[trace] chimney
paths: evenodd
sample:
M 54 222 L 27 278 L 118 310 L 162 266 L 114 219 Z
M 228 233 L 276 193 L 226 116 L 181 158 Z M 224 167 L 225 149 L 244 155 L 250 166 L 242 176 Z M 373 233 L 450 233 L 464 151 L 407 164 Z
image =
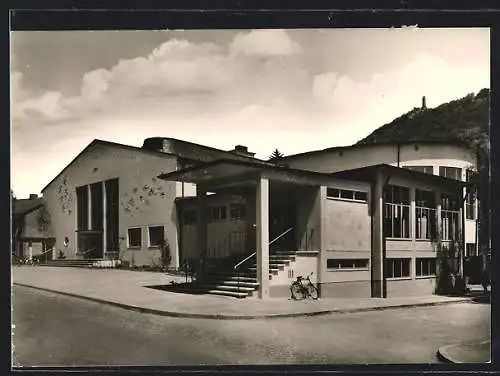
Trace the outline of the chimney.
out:
M 249 152 L 247 146 L 240 145 L 236 145 L 234 149 L 229 151 L 237 155 L 249 157 L 254 157 L 255 153 Z
M 422 109 L 426 109 L 426 98 L 424 95 L 422 98 Z
M 30 194 L 29 197 L 30 200 L 34 200 L 38 198 L 38 194 Z

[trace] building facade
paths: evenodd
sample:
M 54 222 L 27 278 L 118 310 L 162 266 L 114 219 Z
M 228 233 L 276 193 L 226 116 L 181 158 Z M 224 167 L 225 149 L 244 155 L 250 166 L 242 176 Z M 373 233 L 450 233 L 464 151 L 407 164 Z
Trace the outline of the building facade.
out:
M 432 294 L 436 289 L 437 255 L 439 246 L 455 250 L 457 243 L 464 244 L 467 254 L 476 254 L 476 203 L 465 196 L 464 184 L 470 171 L 475 171 L 476 162 L 471 152 L 461 146 L 440 144 L 415 143 L 402 145 L 380 145 L 334 148 L 286 157 L 278 164 L 259 160 L 242 145 L 226 151 L 170 138 L 149 138 L 140 148 L 98 140 L 93 141 L 52 181 L 43 189 L 43 198 L 49 211 L 57 250 L 67 258 L 88 258 L 122 260 L 134 265 L 159 265 L 162 261 L 162 249 L 166 243 L 171 254 L 170 267 L 181 268 L 185 261 L 210 265 L 256 276 L 256 290 L 261 297 L 289 296 L 289 284 L 299 275 L 312 274 L 312 280 L 320 286 L 322 297 L 382 297 Z

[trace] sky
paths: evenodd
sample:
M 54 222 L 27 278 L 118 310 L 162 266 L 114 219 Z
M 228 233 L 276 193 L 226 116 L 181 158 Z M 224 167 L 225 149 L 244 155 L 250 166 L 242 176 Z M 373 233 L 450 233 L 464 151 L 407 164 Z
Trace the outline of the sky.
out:
M 147 137 L 172 137 L 228 150 L 239 144 L 246 145 L 258 158 L 267 159 L 276 147 L 285 155 L 355 143 L 382 125 L 422 104 L 422 96 L 426 96 L 427 107 L 434 107 L 490 86 L 490 43 L 489 28 L 425 29 L 416 27 L 386 29 L 194 30 L 124 31 L 79 31 L 11 32 L 11 185 L 18 199 L 39 192 L 85 147 L 95 138 L 141 147 Z

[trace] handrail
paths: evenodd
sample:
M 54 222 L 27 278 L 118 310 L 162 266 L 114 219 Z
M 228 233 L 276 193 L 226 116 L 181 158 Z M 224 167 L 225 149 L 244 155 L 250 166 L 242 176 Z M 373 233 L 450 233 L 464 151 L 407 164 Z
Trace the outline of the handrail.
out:
M 282 233 L 272 240 L 270 241 L 268 245 L 270 245 L 272 244 L 288 233 L 292 230 L 293 230 L 293 227 L 290 227 Z M 256 255 L 256 252 L 253 253 L 245 258 L 245 259 L 236 264 L 234 267 L 235 270 L 242 264 L 255 255 Z

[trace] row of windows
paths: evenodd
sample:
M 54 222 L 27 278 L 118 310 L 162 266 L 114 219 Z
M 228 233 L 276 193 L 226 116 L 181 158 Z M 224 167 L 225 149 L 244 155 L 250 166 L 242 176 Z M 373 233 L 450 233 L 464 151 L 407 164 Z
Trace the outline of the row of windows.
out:
M 159 247 L 163 244 L 164 240 L 164 226 L 151 226 L 147 228 L 148 243 L 147 247 Z M 142 245 L 142 227 L 137 227 L 135 228 L 128 228 L 127 245 L 130 248 L 140 248 Z
M 367 192 L 350 190 L 341 189 L 333 188 L 327 188 L 327 199 L 338 199 L 349 200 L 354 201 L 367 202 L 368 195 Z
M 410 238 L 410 219 L 409 188 L 391 185 L 384 190 L 384 197 L 386 201 L 384 208 L 384 236 L 392 238 Z M 435 236 L 436 228 L 436 213 L 434 192 L 416 189 L 415 192 L 415 227 L 417 239 L 430 239 Z M 445 194 L 441 195 L 441 231 L 443 240 L 449 240 L 458 239 L 459 221 L 459 201 L 457 197 Z
M 384 270 L 386 278 L 401 278 L 410 277 L 411 273 L 411 259 L 407 258 L 389 258 L 385 260 L 385 266 Z M 427 276 L 436 276 L 436 258 L 416 258 L 415 263 L 416 268 L 415 273 L 416 277 Z
M 206 218 L 208 222 L 211 222 L 227 220 L 227 206 L 212 206 L 206 209 Z M 246 208 L 244 204 L 240 203 L 234 203 L 229 205 L 229 217 L 231 220 L 244 219 L 246 216 Z M 195 224 L 197 221 L 197 213 L 196 209 L 187 209 L 183 211 L 183 224 L 188 225 Z
M 462 168 L 443 166 L 439 166 L 439 176 L 457 180 L 462 180 Z M 429 174 L 433 174 L 433 166 L 418 165 L 416 166 L 403 166 L 403 168 L 410 170 Z M 466 170 L 469 171 L 471 170 Z
M 389 258 L 385 260 L 385 278 L 403 278 L 411 276 L 411 258 Z M 327 270 L 346 270 L 368 269 L 369 265 L 369 259 L 327 259 Z M 416 258 L 415 263 L 416 269 L 415 273 L 417 277 L 428 276 L 436 276 L 436 258 Z
M 327 269 L 334 270 L 367 269 L 369 265 L 369 259 L 327 259 Z

